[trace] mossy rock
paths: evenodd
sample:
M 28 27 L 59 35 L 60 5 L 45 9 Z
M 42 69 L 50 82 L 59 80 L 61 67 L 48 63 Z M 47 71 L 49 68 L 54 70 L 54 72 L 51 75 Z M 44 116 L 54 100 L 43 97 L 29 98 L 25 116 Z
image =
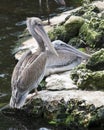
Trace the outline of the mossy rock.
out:
M 76 47 L 77 48 L 85 48 L 86 46 L 85 42 L 79 38 L 78 37 L 74 37 L 73 39 L 72 37 L 68 43 L 71 45 Z
M 31 117 L 31 115 L 33 120 L 33 118 L 35 119 L 42 116 L 42 118 L 43 118 L 49 122 L 49 124 L 54 125 L 61 126 L 59 125 L 65 126 L 70 129 L 76 130 L 76 128 L 78 129 L 91 127 L 94 123 L 97 125 L 97 121 L 99 121 L 99 125 L 97 126 L 101 127 L 103 123 L 104 120 L 103 115 L 104 111 L 104 107 L 97 108 L 92 104 L 86 104 L 88 103 L 84 100 L 71 99 L 66 103 L 67 102 L 63 99 L 59 100 L 61 101 L 57 101 L 55 100 L 50 102 L 44 101 L 44 102 L 40 99 L 39 98 L 32 101 L 32 104 L 26 106 L 28 106 L 27 109 L 25 105 L 25 109 L 23 109 L 23 113 L 21 113 L 22 117 Z M 26 114 L 25 113 L 25 112 L 29 114 L 28 115 Z M 17 113 L 17 111 L 14 112 L 16 112 L 15 114 Z M 20 114 L 16 114 L 18 115 Z
M 81 8 L 72 14 L 79 16 L 83 16 L 86 12 L 91 12 L 98 13 L 100 12 L 98 7 L 89 3 L 91 2 L 87 0 L 83 0 L 83 3 Z M 89 14 L 90 13 L 88 13 L 88 14 Z M 86 16 L 87 16 L 87 15 L 86 14 Z M 91 15 L 90 14 L 90 16 L 91 16 Z
M 86 43 L 86 45 L 87 45 L 92 48 L 95 48 L 104 47 L 104 21 L 102 15 L 100 18 L 98 15 L 99 11 L 100 12 L 97 6 L 89 4 L 91 3 L 89 2 L 85 0 L 85 1 L 81 9 L 74 13 L 76 14 L 73 15 L 81 16 L 85 21 L 83 25 L 81 27 L 79 32 L 78 37 Z
M 59 39 L 65 42 L 67 42 L 72 38 L 78 35 L 80 27 L 81 27 L 84 22 L 84 19 L 78 16 L 72 16 L 63 24 L 65 25 L 60 25 L 55 27 L 50 31 L 48 33 L 49 36 L 52 41 L 55 40 Z
M 85 41 L 86 45 L 87 45 L 93 48 L 98 47 L 102 47 L 103 45 L 103 40 L 102 42 L 103 35 L 102 31 L 94 30 L 94 28 L 90 27 L 90 24 L 88 23 L 84 23 L 81 28 L 79 33 L 79 37 L 84 41 Z
M 57 26 L 52 29 L 52 30 L 48 32 L 49 37 L 51 40 L 52 41 L 59 39 L 63 41 L 69 41 L 66 39 L 70 39 L 67 37 L 66 31 L 64 26 L 60 25 L 61 26 Z
M 71 76 L 72 78 L 75 83 L 80 89 L 91 90 L 104 90 L 104 71 L 96 71 L 94 72 L 89 69 L 86 69 L 86 65 L 84 64 L 82 64 L 80 65 L 73 70 L 72 69 Z
M 97 13 L 99 13 L 100 12 L 98 8 L 94 5 L 91 5 L 90 3 L 88 4 L 84 4 L 81 10 L 85 11 L 84 12 L 82 16 L 84 18 L 89 20 L 93 17 L 98 17 Z
M 96 10 L 95 6 L 90 6 L 92 7 L 86 7 L 87 11 L 81 16 L 85 19 L 87 19 L 86 21 L 82 26 L 79 32 L 79 38 L 81 38 L 84 42 L 85 40 L 85 43 L 89 46 L 93 48 L 104 47 L 104 22 L 103 18 L 98 16 L 98 12 L 94 11 L 95 10 Z
M 100 29 L 104 30 L 104 20 L 101 20 L 99 25 L 99 29 Z
M 65 25 L 65 29 L 69 36 L 72 37 L 77 36 L 79 32 L 79 30 L 83 24 L 84 23 L 84 19 L 82 17 L 76 16 L 72 16 L 65 22 L 64 27 Z
M 94 53 L 87 63 L 86 66 L 87 68 L 93 70 L 93 71 L 96 70 L 96 71 L 100 70 L 104 70 L 104 49 L 102 49 Z
M 89 20 L 93 17 L 98 17 L 96 13 L 92 11 L 89 11 L 85 12 L 82 16 L 83 18 Z

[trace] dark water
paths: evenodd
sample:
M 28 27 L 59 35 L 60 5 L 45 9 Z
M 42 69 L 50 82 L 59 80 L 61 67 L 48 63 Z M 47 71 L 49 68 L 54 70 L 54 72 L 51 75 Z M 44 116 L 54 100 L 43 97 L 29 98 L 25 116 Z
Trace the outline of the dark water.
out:
M 3 107 L 4 105 L 9 103 L 10 96 L 11 92 L 10 82 L 12 71 L 16 63 L 14 57 L 11 52 L 16 45 L 16 43 L 18 40 L 18 36 L 23 32 L 26 27 L 25 22 L 26 17 L 36 16 L 41 18 L 43 19 L 47 18 L 47 11 L 46 7 L 45 0 L 42 0 L 42 7 L 40 10 L 39 5 L 39 1 L 37 0 L 0 0 L 0 107 Z M 40 119 L 38 119 L 34 122 L 30 121 L 31 120 L 25 121 L 18 121 L 11 117 L 12 118 L 3 116 L 5 115 L 0 114 L 0 130 L 37 130 L 42 127 L 45 127 L 52 130 L 64 130 L 64 128 L 60 128 L 54 127 L 47 125 L 47 123 Z M 52 16 L 62 11 L 62 8 L 59 7 L 54 1 L 55 0 L 49 0 L 50 14 L 50 16 Z M 75 0 L 75 5 L 70 2 L 72 1 L 66 0 L 66 3 L 69 8 L 72 8 L 72 6 L 78 6 L 80 5 L 78 1 Z M 41 11 L 42 9 L 42 13 Z

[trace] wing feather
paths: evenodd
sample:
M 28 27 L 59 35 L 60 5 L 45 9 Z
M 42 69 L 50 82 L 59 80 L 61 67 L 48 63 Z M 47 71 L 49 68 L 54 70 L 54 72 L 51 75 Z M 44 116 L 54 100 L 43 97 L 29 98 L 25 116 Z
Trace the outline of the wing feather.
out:
M 42 77 L 41 77 L 44 72 L 46 64 L 46 53 L 42 52 L 39 56 L 36 56 L 36 54 L 34 55 L 33 53 L 32 55 L 28 57 L 26 61 L 24 59 L 24 62 L 26 62 L 26 65 L 20 74 L 19 74 L 17 82 L 19 84 L 17 85 L 19 90 L 22 92 L 28 90 L 28 89 L 32 89 L 32 87 L 37 87 L 38 82 L 40 82 L 40 81 Z
M 30 50 L 26 52 L 21 58 L 16 65 L 13 71 L 11 82 L 12 86 L 14 86 L 14 85 L 18 79 L 18 77 L 22 70 L 24 69 L 22 65 L 24 61 L 25 59 L 26 61 L 27 56 L 28 58 L 30 54 L 31 56 L 31 51 Z

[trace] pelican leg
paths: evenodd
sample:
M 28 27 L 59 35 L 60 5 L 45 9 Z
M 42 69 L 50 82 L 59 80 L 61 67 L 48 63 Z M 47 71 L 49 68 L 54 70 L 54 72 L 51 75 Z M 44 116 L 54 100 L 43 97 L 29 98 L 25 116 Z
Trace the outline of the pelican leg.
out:
M 26 99 L 28 100 L 31 100 L 34 96 L 38 95 L 38 91 L 36 87 L 35 89 L 35 92 L 30 94 L 29 93 Z
M 36 97 L 38 95 L 38 91 L 36 87 L 35 89 L 35 92 L 30 94 L 27 95 L 29 96 L 27 96 L 25 105 L 31 103 L 35 95 Z
M 34 92 L 35 93 L 29 94 L 27 95 L 29 96 L 27 96 L 25 105 L 30 104 L 32 101 L 34 96 L 38 95 Z
M 27 98 L 25 99 L 27 100 L 31 100 L 34 96 L 38 95 L 35 93 L 31 93 L 33 94 L 28 94 Z

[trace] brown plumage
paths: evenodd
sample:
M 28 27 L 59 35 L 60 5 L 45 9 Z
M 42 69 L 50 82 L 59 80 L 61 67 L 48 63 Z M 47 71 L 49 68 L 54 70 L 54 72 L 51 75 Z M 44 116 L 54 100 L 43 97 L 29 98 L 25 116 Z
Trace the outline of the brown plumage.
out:
M 45 70 L 47 63 L 47 57 L 48 53 L 53 53 L 57 55 L 57 53 L 51 43 L 47 35 L 44 30 L 40 19 L 33 17 L 27 19 L 27 27 L 31 35 L 37 40 L 39 47 L 37 51 L 38 52 L 33 53 L 33 55 L 31 51 L 28 51 L 24 54 L 15 67 L 12 76 L 11 84 L 12 90 L 12 95 L 10 101 L 10 106 L 13 108 L 21 108 L 24 104 L 26 100 L 26 98 L 29 93 L 32 89 L 37 88 L 39 83 L 40 83 L 44 76 Z M 48 47 L 48 52 L 47 50 Z

